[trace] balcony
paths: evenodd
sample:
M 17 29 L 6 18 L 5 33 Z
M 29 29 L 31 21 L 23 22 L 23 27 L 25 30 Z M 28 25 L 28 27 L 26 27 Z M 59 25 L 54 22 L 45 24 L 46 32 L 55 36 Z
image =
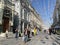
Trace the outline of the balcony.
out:
M 28 7 L 29 5 L 29 1 L 27 0 L 21 0 L 21 1 L 22 6 L 26 7 L 24 6 Z
M 13 1 L 8 0 L 4 0 L 5 7 L 6 6 L 10 8 L 13 8 L 11 7 L 16 5 L 11 2 Z

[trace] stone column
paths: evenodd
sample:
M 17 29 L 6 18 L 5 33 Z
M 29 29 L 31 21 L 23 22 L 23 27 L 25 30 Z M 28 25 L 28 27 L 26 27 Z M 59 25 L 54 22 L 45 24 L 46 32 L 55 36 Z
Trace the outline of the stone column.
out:
M 28 15 L 29 15 L 27 11 L 27 20 L 29 23 Z M 27 25 L 27 30 L 28 28 L 28 23 Z
M 24 9 L 22 9 L 22 19 L 24 19 Z M 24 32 L 24 23 L 23 21 L 22 28 L 22 32 Z
M 15 11 L 14 13 L 15 9 L 15 7 L 16 6 L 12 6 L 12 19 L 11 24 L 13 27 L 13 23 L 14 19 L 13 20 L 14 15 Z M 12 0 L 12 3 L 15 5 L 15 0 Z M 12 26 L 12 30 L 13 32 L 13 28 Z

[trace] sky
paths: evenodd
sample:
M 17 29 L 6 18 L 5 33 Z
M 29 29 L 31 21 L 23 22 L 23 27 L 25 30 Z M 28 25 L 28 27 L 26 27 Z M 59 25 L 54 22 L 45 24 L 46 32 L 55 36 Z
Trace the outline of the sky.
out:
M 54 10 L 56 4 L 56 0 L 30 0 L 33 7 L 34 7 L 38 14 L 40 14 L 41 17 L 45 26 L 48 28 L 50 27 L 53 22 L 53 18 L 52 18 Z

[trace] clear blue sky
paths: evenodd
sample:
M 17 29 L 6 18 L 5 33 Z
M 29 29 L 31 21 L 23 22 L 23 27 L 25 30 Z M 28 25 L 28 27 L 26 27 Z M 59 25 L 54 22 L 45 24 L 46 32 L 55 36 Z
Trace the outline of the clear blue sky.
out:
M 44 23 L 47 27 L 51 27 L 50 26 L 52 23 L 53 22 L 52 17 L 54 9 L 56 2 L 56 0 L 31 0 L 31 3 L 32 5 L 38 13 L 38 15 L 39 13 Z

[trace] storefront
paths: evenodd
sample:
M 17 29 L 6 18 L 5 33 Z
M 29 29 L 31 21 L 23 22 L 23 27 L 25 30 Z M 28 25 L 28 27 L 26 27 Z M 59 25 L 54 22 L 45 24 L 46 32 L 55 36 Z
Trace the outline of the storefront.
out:
M 9 30 L 9 23 L 12 16 L 12 10 L 10 8 L 6 7 L 4 7 L 3 14 L 3 19 L 2 23 L 3 27 L 3 32 L 6 32 L 4 31 Z
M 1 1 L 1 0 L 0 1 L 0 31 L 1 33 L 3 28 L 2 27 L 2 23 L 3 13 L 4 5 Z
M 0 33 L 2 30 L 2 20 L 3 14 L 3 10 L 4 9 L 0 8 Z
M 0 32 L 6 32 L 4 31 L 9 30 L 10 32 L 11 23 L 12 25 L 12 20 L 13 16 L 11 15 L 13 15 L 12 10 L 13 12 L 12 7 L 14 7 L 14 3 L 13 5 L 12 0 L 1 0 L 0 5 Z

